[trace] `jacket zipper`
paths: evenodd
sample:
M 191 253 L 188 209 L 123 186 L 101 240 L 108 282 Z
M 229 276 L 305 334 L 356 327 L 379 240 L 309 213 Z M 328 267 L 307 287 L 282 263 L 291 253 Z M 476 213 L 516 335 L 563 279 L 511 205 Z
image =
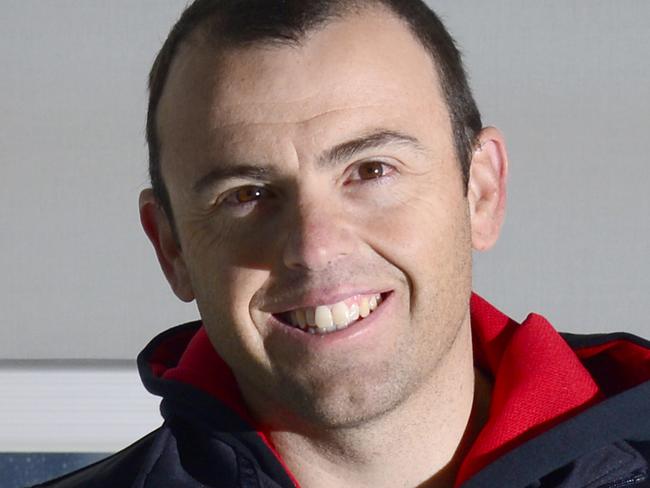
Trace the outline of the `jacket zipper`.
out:
M 640 473 L 629 479 L 615 482 L 611 484 L 604 485 L 600 488 L 625 488 L 644 481 L 647 479 L 646 473 Z

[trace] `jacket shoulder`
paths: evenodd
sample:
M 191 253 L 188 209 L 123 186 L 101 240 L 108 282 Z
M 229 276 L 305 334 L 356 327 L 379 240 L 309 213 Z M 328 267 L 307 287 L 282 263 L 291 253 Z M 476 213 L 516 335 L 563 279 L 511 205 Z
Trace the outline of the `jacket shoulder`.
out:
M 36 485 L 31 488 L 72 488 L 93 486 L 95 488 L 113 488 L 117 486 L 131 486 L 151 455 L 162 427 L 153 431 L 122 450 L 100 461 L 58 478 Z
M 599 346 L 617 341 L 625 341 L 629 343 L 643 348 L 650 349 L 650 341 L 642 337 L 626 332 L 601 333 L 587 334 L 580 334 L 564 332 L 559 332 L 563 339 L 574 349 L 586 348 Z

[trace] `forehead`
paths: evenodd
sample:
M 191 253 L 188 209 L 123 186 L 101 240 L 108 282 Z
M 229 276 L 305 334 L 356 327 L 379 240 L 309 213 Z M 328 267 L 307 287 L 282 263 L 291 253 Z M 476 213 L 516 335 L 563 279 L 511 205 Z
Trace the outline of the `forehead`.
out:
M 218 52 L 210 42 L 203 41 L 196 35 L 182 47 L 172 65 L 158 111 L 158 127 L 164 160 L 166 149 L 176 150 L 180 145 L 204 148 L 242 139 L 247 140 L 266 133 L 313 128 L 321 132 L 331 130 L 362 130 L 370 122 L 396 124 L 434 118 L 447 121 L 447 114 L 434 65 L 429 55 L 403 22 L 390 13 L 376 9 L 353 14 L 334 21 L 311 33 L 297 45 L 261 44 Z

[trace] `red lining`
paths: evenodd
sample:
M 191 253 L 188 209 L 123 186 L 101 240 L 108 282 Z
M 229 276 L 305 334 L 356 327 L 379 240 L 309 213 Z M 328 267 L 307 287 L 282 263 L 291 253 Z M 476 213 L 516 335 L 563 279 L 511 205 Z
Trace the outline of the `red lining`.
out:
M 195 330 L 189 329 L 167 337 L 156 345 L 156 348 L 148 359 L 148 363 L 154 376 L 160 377 L 168 370 L 177 366 L 179 359 L 183 356 L 188 344 L 192 339 L 195 334 Z
M 618 340 L 601 346 L 582 348 L 574 352 L 543 317 L 531 313 L 520 326 L 474 293 L 470 303 L 475 359 L 476 365 L 491 375 L 494 380 L 489 418 L 462 464 L 456 482 L 457 487 L 491 462 L 520 444 L 594 404 L 604 397 L 603 392 L 610 395 L 650 379 L 650 350 L 624 340 Z M 163 342 L 152 355 L 150 362 L 154 375 L 167 379 L 188 383 L 216 397 L 256 428 L 261 438 L 282 464 L 297 487 L 298 483 L 283 461 L 262 429 L 254 421 L 243 401 L 235 379 L 230 369 L 214 350 L 204 329 L 200 328 L 192 338 L 191 330 L 181 336 L 174 336 Z M 585 367 L 593 368 L 595 380 Z

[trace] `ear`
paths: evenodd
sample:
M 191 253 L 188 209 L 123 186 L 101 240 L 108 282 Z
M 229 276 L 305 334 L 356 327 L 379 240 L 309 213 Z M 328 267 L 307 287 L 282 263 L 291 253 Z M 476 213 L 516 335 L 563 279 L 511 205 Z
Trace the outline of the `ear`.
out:
M 144 230 L 154 248 L 161 267 L 173 291 L 179 299 L 188 302 L 194 300 L 194 295 L 189 277 L 180 246 L 172 229 L 172 225 L 169 218 L 158 202 L 154 195 L 153 190 L 149 188 L 142 191 L 139 198 L 140 220 Z
M 508 162 L 504 139 L 502 135 L 496 128 L 488 127 L 483 129 L 479 135 L 479 145 L 473 153 L 470 169 L 468 189 L 468 197 L 470 213 L 472 246 L 476 250 L 486 250 L 492 247 L 497 240 L 505 217 L 506 195 L 506 186 L 508 170 Z

